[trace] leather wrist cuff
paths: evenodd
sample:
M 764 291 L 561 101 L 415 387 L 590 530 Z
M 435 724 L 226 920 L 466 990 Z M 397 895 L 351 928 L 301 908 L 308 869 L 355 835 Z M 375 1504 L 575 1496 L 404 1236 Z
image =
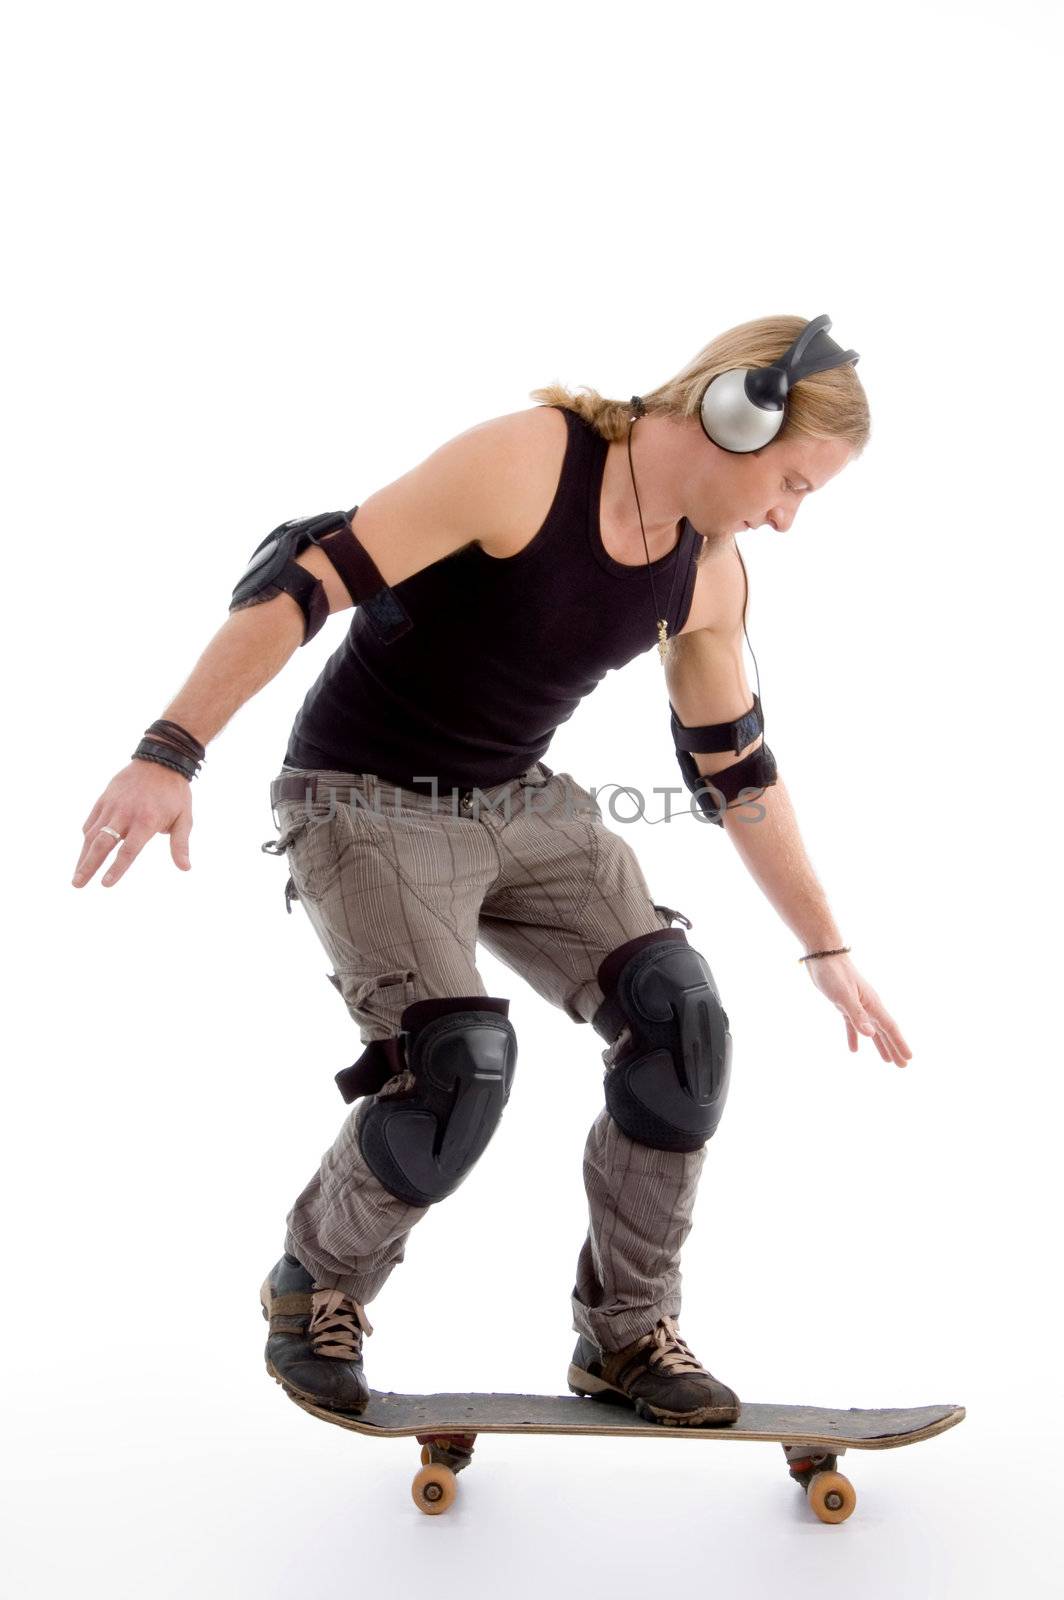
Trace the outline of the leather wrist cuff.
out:
M 143 738 L 131 755 L 131 759 L 140 759 L 154 761 L 181 773 L 190 780 L 197 775 L 198 763 L 178 750 L 175 746 L 150 738 Z

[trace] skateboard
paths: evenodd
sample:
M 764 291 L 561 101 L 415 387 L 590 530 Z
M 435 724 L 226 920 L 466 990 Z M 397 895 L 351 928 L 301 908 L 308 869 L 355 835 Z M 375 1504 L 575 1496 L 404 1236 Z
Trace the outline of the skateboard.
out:
M 627 1406 L 578 1396 L 498 1393 L 439 1393 L 422 1395 L 373 1390 L 365 1408 L 360 1414 L 322 1408 L 285 1389 L 290 1399 L 314 1417 L 368 1436 L 388 1437 L 413 1436 L 421 1446 L 421 1468 L 410 1485 L 415 1504 L 426 1514 L 439 1515 L 456 1500 L 457 1474 L 470 1464 L 478 1433 L 619 1435 L 676 1439 L 757 1440 L 781 1444 L 791 1478 L 802 1487 L 816 1516 L 825 1523 L 842 1523 L 856 1506 L 856 1492 L 848 1479 L 837 1471 L 837 1458 L 848 1449 L 890 1449 L 929 1438 L 964 1420 L 964 1406 L 942 1405 L 905 1409 L 832 1409 L 794 1405 L 744 1404 L 736 1422 L 712 1426 L 673 1425 L 644 1420 Z

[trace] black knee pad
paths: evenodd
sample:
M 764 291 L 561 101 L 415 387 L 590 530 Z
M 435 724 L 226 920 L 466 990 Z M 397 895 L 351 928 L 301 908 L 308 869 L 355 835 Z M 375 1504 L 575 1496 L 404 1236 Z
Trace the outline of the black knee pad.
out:
M 688 1152 L 701 1148 L 715 1131 L 723 1111 L 730 1075 L 732 1037 L 712 974 L 703 956 L 689 945 L 682 929 L 668 928 L 630 940 L 613 951 L 600 964 L 597 977 L 605 996 L 592 1021 L 597 1032 L 613 1044 L 627 1025 L 631 1035 L 620 1046 L 603 1082 L 609 1115 L 632 1140 L 656 1148 Z
M 495 1132 L 510 1093 L 516 1062 L 516 1034 L 506 1015 L 509 1000 L 483 996 L 415 1001 L 402 1012 L 400 1037 L 408 1070 L 395 1089 L 368 1097 L 355 1120 L 361 1149 L 368 1166 L 391 1194 L 413 1206 L 426 1206 L 450 1195 L 466 1177 Z

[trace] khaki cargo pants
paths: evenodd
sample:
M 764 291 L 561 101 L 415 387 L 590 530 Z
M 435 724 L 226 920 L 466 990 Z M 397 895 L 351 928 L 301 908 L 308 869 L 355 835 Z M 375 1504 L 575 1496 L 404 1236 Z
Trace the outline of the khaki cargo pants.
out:
M 363 1044 L 399 1034 L 402 1010 L 415 1000 L 487 993 L 476 965 L 476 940 L 576 1022 L 589 1022 L 603 998 L 595 973 L 605 955 L 628 939 L 669 926 L 678 913 L 653 904 L 640 864 L 629 844 L 602 822 L 595 800 L 566 773 L 555 773 L 540 761 L 506 784 L 432 795 L 378 781 L 372 774 L 284 767 L 281 775 L 317 776 L 318 799 L 279 800 L 272 814 L 280 836 L 268 848 L 287 855 L 290 873 L 285 902 L 298 897 L 333 965 L 331 977 L 359 1028 Z M 572 1298 L 573 1328 L 607 1350 L 619 1349 L 680 1308 L 680 1249 L 688 1233 L 706 1146 L 691 1154 L 654 1149 L 630 1140 L 603 1107 L 590 1128 L 582 1161 L 590 1224 L 578 1258 Z M 398 1199 L 383 1187 L 361 1156 L 354 1126 L 359 1100 L 288 1215 L 285 1246 L 323 1286 L 338 1288 L 362 1304 L 372 1301 L 403 1254 L 409 1231 L 427 1211 Z M 355 789 L 344 802 L 321 792 L 331 784 Z M 599 1064 L 586 1045 L 589 1070 Z

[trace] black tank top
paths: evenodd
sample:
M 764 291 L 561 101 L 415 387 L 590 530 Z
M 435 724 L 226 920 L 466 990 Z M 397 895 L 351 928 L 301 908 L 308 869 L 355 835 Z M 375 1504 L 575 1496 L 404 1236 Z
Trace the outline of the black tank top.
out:
M 373 773 L 383 780 L 430 794 L 434 775 L 441 792 L 503 783 L 519 775 L 544 755 L 555 731 L 604 676 L 657 644 L 657 632 L 647 565 L 620 564 L 607 553 L 601 539 L 598 504 L 609 442 L 572 410 L 559 406 L 567 420 L 568 440 L 558 487 L 546 521 L 528 544 L 511 558 L 491 557 L 474 541 L 391 586 L 412 620 L 412 627 L 385 644 L 357 606 L 347 636 L 328 660 L 295 718 L 284 761 L 289 766 Z M 675 549 L 652 564 L 655 590 L 673 636 L 689 616 L 701 536 L 685 518 Z

